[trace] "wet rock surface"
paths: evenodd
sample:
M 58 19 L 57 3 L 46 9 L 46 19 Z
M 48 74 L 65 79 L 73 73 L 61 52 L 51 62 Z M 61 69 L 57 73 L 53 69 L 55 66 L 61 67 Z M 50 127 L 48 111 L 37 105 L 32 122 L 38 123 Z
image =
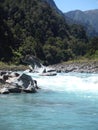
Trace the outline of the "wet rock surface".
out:
M 32 78 L 32 77 L 24 73 L 20 74 L 15 72 L 5 71 L 1 71 L 0 74 L 0 94 L 4 94 L 15 93 L 34 93 L 38 91 L 36 90 L 40 87 L 37 86 L 37 81 L 33 79 Z

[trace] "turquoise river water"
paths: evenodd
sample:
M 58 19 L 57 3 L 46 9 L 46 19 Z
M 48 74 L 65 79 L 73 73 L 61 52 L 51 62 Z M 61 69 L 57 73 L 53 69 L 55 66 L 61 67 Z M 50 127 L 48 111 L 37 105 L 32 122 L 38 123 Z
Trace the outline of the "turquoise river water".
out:
M 98 74 L 89 74 L 83 73 L 85 74 L 75 73 L 62 73 L 55 76 L 47 77 L 49 76 L 38 76 L 38 74 L 32 74 L 28 73 L 35 79 L 36 79 L 41 89 L 35 94 L 18 94 L 0 95 L 0 130 L 98 130 Z

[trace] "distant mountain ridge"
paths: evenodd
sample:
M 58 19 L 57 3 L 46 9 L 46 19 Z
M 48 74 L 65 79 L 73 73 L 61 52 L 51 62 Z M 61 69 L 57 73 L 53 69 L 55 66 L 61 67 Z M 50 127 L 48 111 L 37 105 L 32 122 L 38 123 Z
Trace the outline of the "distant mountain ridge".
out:
M 83 25 L 86 29 L 87 30 L 87 34 L 90 36 L 97 36 L 98 34 L 98 9 L 94 10 L 82 11 L 81 10 L 69 11 L 71 12 L 64 13 L 65 17 L 65 19 L 66 19 L 68 23 L 75 24 L 79 24 Z
M 65 19 L 67 22 L 67 23 L 73 25 L 71 24 L 76 24 L 84 26 L 85 29 L 87 33 L 87 35 L 91 37 L 98 36 L 98 23 L 97 25 L 98 21 L 98 9 L 85 11 L 78 10 L 72 11 L 70 11 L 66 13 L 64 13 L 60 10 L 59 10 L 54 1 L 55 0 L 43 0 L 49 3 L 52 8 L 53 8 L 62 15 L 64 15 Z
M 94 28 L 98 34 L 98 9 L 94 10 L 85 11 L 85 14 L 89 17 L 90 23 Z

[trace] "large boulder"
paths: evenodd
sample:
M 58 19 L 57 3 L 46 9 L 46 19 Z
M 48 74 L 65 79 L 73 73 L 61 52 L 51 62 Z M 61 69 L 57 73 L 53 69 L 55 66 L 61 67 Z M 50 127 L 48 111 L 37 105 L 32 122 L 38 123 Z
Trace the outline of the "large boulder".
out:
M 35 56 L 31 55 L 26 55 L 24 59 L 22 61 L 25 63 L 30 65 L 34 68 L 36 65 L 39 69 L 40 68 L 43 66 L 40 62 L 39 59 L 38 60 Z
M 23 91 L 25 92 L 34 93 L 36 92 L 37 86 L 35 82 L 35 80 L 33 80 L 31 76 L 28 75 L 23 73 L 19 78 L 17 81 L 19 82 L 17 82 L 18 86 L 21 86 Z
M 4 94 L 5 93 L 19 93 L 23 92 L 30 93 L 34 93 L 38 91 L 36 90 L 40 87 L 37 86 L 37 81 L 32 79 L 32 77 L 24 73 L 22 74 L 20 74 L 12 72 L 13 73 L 2 73 L 0 79 L 0 93 Z

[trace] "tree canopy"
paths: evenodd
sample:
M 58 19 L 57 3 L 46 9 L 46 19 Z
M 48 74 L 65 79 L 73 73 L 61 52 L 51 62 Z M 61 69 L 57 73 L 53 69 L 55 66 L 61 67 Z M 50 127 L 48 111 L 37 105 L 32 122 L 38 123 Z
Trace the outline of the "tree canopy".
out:
M 40 59 L 45 64 L 52 64 L 71 59 L 75 57 L 76 56 L 81 56 L 85 55 L 87 51 L 88 39 L 85 32 L 84 28 L 82 26 L 76 25 L 71 26 L 67 25 L 65 18 L 61 15 L 46 2 L 42 0 L 1 0 L 0 3 L 0 52 L 1 52 L 0 56 L 0 60 L 3 61 L 8 62 L 6 61 L 11 61 L 15 63 L 20 63 L 22 58 L 27 55 L 33 55 Z

